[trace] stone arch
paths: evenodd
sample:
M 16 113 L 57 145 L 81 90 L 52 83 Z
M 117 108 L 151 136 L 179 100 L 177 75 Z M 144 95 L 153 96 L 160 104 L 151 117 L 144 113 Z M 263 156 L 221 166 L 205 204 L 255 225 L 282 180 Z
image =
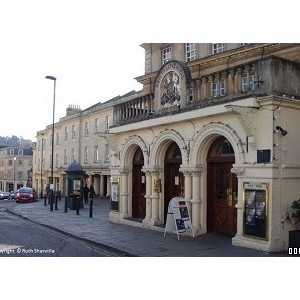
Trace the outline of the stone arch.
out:
M 136 150 L 139 146 L 142 151 L 144 155 L 144 159 L 145 165 L 149 160 L 149 151 L 146 142 L 139 136 L 134 135 L 129 137 L 124 144 L 120 156 L 120 165 L 121 169 L 127 168 L 129 167 L 130 168 Z
M 154 141 L 154 145 L 152 149 L 150 158 L 153 165 L 156 166 L 162 166 L 164 163 L 164 159 L 166 151 L 172 142 L 176 142 L 179 147 L 181 151 L 182 158 L 182 162 L 183 166 L 188 164 L 189 156 L 189 147 L 180 133 L 172 129 L 166 129 L 159 134 Z
M 216 138 L 220 136 L 224 136 L 231 144 L 234 150 L 235 156 L 235 164 L 241 164 L 245 162 L 245 154 L 244 150 L 242 146 L 243 144 L 240 138 L 237 134 L 235 130 L 231 128 L 228 124 L 220 123 L 222 122 L 213 122 L 209 124 L 202 127 L 197 133 L 191 146 L 191 163 L 195 165 L 200 165 L 206 162 L 207 155 L 208 151 L 212 143 Z

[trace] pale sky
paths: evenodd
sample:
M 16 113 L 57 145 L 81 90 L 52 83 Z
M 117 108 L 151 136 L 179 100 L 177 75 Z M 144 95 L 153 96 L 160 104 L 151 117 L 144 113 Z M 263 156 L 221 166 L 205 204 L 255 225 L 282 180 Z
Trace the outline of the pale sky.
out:
M 182 1 L 152 0 L 148 5 L 144 5 L 144 1 L 130 0 L 125 1 L 75 0 L 0 0 L 0 99 L 1 103 L 0 136 L 21 136 L 25 139 L 35 140 L 36 132 L 52 124 L 53 82 L 44 78 L 48 75 L 57 77 L 56 94 L 55 123 L 65 115 L 65 111 L 69 104 L 78 105 L 83 109 L 100 102 L 104 102 L 116 96 L 124 94 L 132 90 L 139 90 L 143 88 L 134 78 L 144 74 L 144 49 L 139 45 L 148 42 L 214 42 L 222 40 L 238 42 L 255 42 L 261 39 L 270 41 L 270 36 L 277 38 L 282 32 L 282 23 L 276 21 L 270 28 L 265 27 L 267 15 L 272 21 L 276 20 L 276 15 L 272 14 L 265 15 L 258 0 L 253 0 L 251 4 L 260 5 L 260 10 L 255 11 L 255 19 L 251 17 L 251 10 L 247 9 L 248 24 L 225 12 L 223 8 L 219 11 L 215 10 L 216 1 L 209 4 L 196 0 L 190 0 L 187 8 L 191 8 L 187 14 L 182 12 L 185 5 Z M 289 16 L 287 22 L 298 20 L 297 10 L 289 9 Z M 291 23 L 292 30 L 298 31 L 298 24 Z M 239 0 L 220 2 L 221 4 L 233 2 L 239 5 Z M 269 34 L 264 35 L 265 28 L 273 29 Z M 212 23 L 211 14 L 220 21 Z M 202 26 L 206 21 L 208 26 Z

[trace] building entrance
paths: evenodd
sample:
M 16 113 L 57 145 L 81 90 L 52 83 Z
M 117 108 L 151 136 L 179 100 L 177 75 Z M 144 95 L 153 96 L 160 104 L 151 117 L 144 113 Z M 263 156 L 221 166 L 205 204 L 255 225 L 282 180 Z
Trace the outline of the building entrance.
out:
M 223 137 L 216 140 L 212 145 L 209 152 L 207 160 L 207 232 L 213 232 L 211 231 L 222 233 L 233 236 L 236 234 L 237 226 L 237 210 L 235 206 L 237 199 L 237 176 L 231 172 L 232 166 L 235 161 L 234 152 L 232 147 L 228 140 Z
M 183 175 L 179 170 L 180 166 L 182 163 L 182 159 L 181 152 L 177 144 L 174 141 L 169 147 L 166 152 L 164 164 L 164 222 L 166 222 L 169 201 L 174 197 L 184 197 L 184 179 Z
M 145 218 L 146 214 L 146 210 L 145 189 L 146 189 L 145 184 L 145 179 L 143 171 L 142 173 L 142 168 L 144 164 L 144 157 L 141 149 L 139 147 L 135 152 L 133 160 L 132 177 L 132 217 L 135 218 Z

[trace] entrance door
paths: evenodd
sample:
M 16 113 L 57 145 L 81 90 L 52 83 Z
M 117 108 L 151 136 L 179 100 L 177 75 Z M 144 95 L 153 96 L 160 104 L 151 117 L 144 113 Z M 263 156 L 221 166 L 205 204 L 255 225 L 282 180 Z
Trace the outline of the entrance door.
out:
M 173 197 L 184 197 L 184 179 L 183 175 L 179 170 L 180 166 L 182 162 L 181 152 L 177 144 L 174 141 L 169 147 L 166 153 L 165 159 L 164 170 L 164 219 L 166 223 L 167 212 L 168 210 L 168 205 L 170 201 Z
M 144 174 L 142 171 L 142 168 L 144 164 L 144 157 L 142 152 L 140 148 L 138 148 L 135 153 L 133 160 L 132 183 L 132 217 L 135 218 L 145 218 L 146 214 L 146 201 L 144 195 L 145 197 L 145 180 L 143 180 Z
M 222 233 L 233 236 L 236 234 L 237 226 L 237 211 L 235 207 L 237 192 L 237 176 L 231 172 L 232 166 L 234 162 L 233 150 L 227 139 L 221 138 L 216 141 L 212 146 L 208 158 L 207 181 L 207 228 L 208 232 L 212 231 Z

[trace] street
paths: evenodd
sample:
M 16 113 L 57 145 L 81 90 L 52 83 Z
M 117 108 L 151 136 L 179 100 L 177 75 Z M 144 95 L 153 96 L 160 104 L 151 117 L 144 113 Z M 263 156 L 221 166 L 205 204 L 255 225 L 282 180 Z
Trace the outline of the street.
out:
M 0 258 L 3 257 L 110 257 L 121 256 L 120 254 L 91 243 L 86 242 L 69 235 L 57 231 L 24 219 L 18 216 L 8 213 L 4 208 L 0 206 Z

